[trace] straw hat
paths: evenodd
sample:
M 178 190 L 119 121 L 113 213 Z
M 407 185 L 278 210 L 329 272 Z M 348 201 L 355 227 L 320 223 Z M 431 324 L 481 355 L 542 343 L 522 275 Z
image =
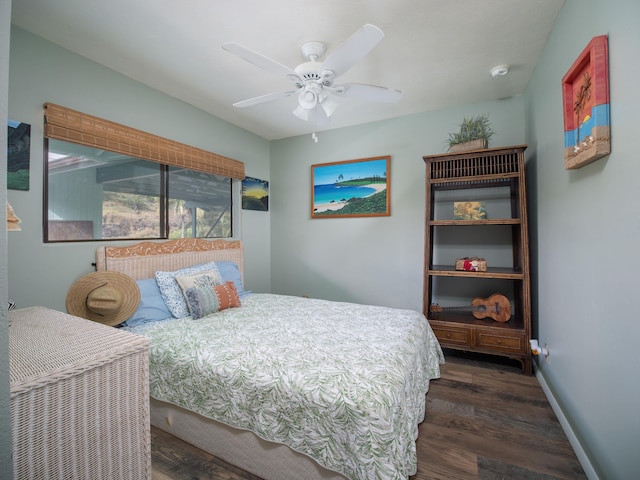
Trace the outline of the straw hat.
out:
M 134 280 L 124 273 L 107 271 L 88 273 L 76 281 L 69 290 L 66 299 L 66 306 L 68 313 L 111 326 L 117 325 L 130 318 L 137 308 L 140 300 L 140 292 L 138 286 Z

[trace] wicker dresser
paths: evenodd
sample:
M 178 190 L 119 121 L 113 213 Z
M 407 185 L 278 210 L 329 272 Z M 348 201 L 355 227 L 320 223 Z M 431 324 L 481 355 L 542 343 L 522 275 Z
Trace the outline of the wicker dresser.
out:
M 9 329 L 11 412 L 14 471 L 14 479 L 129 479 L 151 479 L 148 364 L 149 340 L 143 337 L 66 314 L 41 307 L 31 307 L 9 312 L 10 325 Z

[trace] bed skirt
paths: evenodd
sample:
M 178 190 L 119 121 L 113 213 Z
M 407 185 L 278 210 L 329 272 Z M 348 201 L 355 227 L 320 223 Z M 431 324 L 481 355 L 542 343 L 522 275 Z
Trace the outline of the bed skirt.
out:
M 187 442 L 235 466 L 267 480 L 297 479 L 302 480 L 345 480 L 345 477 L 336 472 L 323 468 L 308 456 L 293 450 L 286 446 L 263 440 L 250 431 L 236 429 L 194 413 L 177 406 L 151 398 L 150 402 L 151 412 L 151 424 L 155 427 Z

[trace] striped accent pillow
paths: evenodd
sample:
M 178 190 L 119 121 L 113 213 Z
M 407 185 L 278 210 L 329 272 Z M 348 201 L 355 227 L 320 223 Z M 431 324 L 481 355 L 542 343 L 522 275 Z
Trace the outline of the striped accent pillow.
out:
M 199 287 L 192 287 L 185 290 L 185 298 L 190 314 L 193 319 L 198 319 L 210 314 L 230 308 L 236 308 L 241 306 L 240 299 L 235 285 L 232 281 L 228 281 L 222 285 Z

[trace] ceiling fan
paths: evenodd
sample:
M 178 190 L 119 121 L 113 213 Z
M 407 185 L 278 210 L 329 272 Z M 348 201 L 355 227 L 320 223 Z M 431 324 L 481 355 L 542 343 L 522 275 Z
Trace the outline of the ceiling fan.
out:
M 233 42 L 225 43 L 222 48 L 269 72 L 283 75 L 293 82 L 295 89 L 263 95 L 234 103 L 233 106 L 242 108 L 297 95 L 298 103 L 293 112 L 297 117 L 320 125 L 327 124 L 331 116 L 340 103 L 335 99 L 346 98 L 356 98 L 371 101 L 391 103 L 401 101 L 402 91 L 379 86 L 356 83 L 335 84 L 335 80 L 368 54 L 384 37 L 382 30 L 372 24 L 366 24 L 340 44 L 323 62 L 319 62 L 325 51 L 323 43 L 314 41 L 304 43 L 301 48 L 303 56 L 308 60 L 292 69 L 259 53 Z

